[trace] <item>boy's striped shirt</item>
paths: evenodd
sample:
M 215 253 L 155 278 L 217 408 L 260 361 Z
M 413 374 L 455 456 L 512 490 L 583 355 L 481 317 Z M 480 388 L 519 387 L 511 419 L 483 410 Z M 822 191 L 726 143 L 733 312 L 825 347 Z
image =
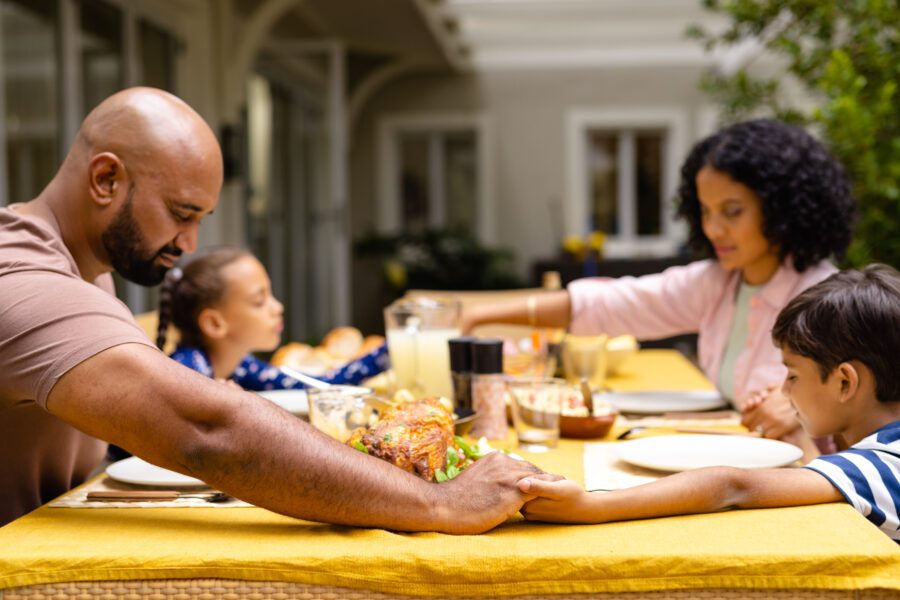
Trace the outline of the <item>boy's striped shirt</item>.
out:
M 830 481 L 853 507 L 895 541 L 900 542 L 900 455 L 900 421 L 895 421 L 876 431 L 845 451 L 820 457 L 810 462 L 806 467 L 820 473 Z

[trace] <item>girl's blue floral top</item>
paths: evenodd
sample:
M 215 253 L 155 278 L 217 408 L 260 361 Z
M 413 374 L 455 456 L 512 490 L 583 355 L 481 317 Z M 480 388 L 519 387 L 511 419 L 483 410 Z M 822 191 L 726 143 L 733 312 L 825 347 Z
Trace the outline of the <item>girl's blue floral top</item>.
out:
M 274 366 L 249 354 L 243 359 L 229 378 L 246 390 L 255 391 L 286 389 L 304 389 L 306 385 L 284 374 Z M 374 350 L 342 367 L 322 376 L 315 375 L 316 378 L 329 383 L 355 385 L 389 368 L 389 360 L 386 343 Z M 180 347 L 169 356 L 178 362 L 209 377 L 213 377 L 214 373 L 208 355 L 201 349 L 193 347 Z

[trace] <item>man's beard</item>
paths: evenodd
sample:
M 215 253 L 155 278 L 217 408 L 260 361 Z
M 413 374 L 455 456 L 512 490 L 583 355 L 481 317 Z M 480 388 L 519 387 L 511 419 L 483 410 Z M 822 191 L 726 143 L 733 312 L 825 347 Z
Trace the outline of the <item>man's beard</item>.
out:
M 101 240 L 115 270 L 125 279 L 143 286 L 155 286 L 162 282 L 169 267 L 153 263 L 163 253 L 178 257 L 183 252 L 175 246 L 167 245 L 157 251 L 147 250 L 147 243 L 133 215 L 133 199 L 136 187 L 132 184 L 129 188 L 128 194 L 124 204 L 109 226 L 101 235 Z

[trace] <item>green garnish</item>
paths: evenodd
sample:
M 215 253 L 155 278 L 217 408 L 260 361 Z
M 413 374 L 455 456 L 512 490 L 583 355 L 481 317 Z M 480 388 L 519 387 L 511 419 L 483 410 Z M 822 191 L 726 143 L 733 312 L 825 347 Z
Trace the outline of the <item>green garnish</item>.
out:
M 364 446 L 361 442 L 357 441 L 356 441 L 352 444 L 355 449 L 364 453 L 369 454 L 369 451 L 366 446 Z
M 475 460 L 482 458 L 485 454 L 481 453 L 477 448 L 467 443 L 463 438 L 459 436 L 455 436 L 454 441 L 455 439 L 456 444 L 464 453 L 466 457 Z
M 390 442 L 392 439 L 392 435 L 389 433 L 384 435 L 383 440 L 385 442 Z
M 448 446 L 446 460 L 448 467 L 454 466 L 458 465 L 460 459 L 458 454 L 454 448 Z
M 448 481 L 449 477 L 441 470 L 439 469 L 435 471 L 435 479 L 438 483 L 442 483 Z

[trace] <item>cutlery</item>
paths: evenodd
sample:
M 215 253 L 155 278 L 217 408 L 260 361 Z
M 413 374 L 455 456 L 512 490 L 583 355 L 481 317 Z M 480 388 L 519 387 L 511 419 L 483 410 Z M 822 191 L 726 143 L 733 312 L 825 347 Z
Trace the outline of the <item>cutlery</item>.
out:
M 183 498 L 200 499 L 210 502 L 221 502 L 229 499 L 228 495 L 221 491 L 198 492 L 181 492 L 174 490 L 161 490 L 151 491 L 92 491 L 87 494 L 87 501 L 116 502 L 166 501 L 171 501 Z
M 587 379 L 582 377 L 580 384 L 581 390 L 588 413 L 591 417 L 594 413 L 593 398 L 593 394 Z
M 679 427 L 681 428 L 662 427 L 636 426 L 628 429 L 617 436 L 616 440 L 623 440 L 628 438 L 632 435 L 646 430 L 659 429 L 681 433 L 703 434 L 714 435 L 724 435 L 754 437 L 762 436 L 756 432 L 744 432 L 723 430 L 715 429 Z
M 737 417 L 739 415 L 733 410 L 721 410 L 717 411 L 689 412 L 668 412 L 662 414 L 662 418 L 667 419 L 724 419 Z
M 282 373 L 303 383 L 311 387 L 322 389 L 328 388 L 331 384 L 325 382 L 286 366 L 281 366 L 280 369 Z

